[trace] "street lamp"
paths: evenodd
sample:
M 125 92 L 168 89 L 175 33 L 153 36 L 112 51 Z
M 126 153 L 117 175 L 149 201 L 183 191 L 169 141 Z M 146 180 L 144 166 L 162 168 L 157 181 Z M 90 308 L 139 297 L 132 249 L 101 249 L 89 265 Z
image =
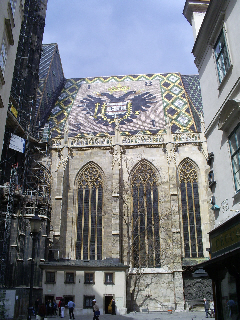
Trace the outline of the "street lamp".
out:
M 37 213 L 35 213 L 35 216 L 30 219 L 31 232 L 32 240 L 32 256 L 31 265 L 30 282 L 29 301 L 28 316 L 28 320 L 31 320 L 31 315 L 33 308 L 32 298 L 33 288 L 33 284 L 34 266 L 35 252 L 35 248 L 37 237 L 38 234 L 40 229 L 41 223 L 41 219 L 39 218 Z

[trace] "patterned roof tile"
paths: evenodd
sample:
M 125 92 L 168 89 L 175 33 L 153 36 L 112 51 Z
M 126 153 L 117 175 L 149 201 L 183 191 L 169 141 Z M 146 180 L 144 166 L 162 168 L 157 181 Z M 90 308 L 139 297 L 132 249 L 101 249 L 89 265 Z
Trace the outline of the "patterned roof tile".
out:
M 201 95 L 198 76 L 183 76 L 177 73 L 161 74 L 135 75 L 89 78 L 68 79 L 49 118 L 49 122 L 52 133 L 52 137 L 62 137 L 65 124 L 68 121 L 69 134 L 71 137 L 92 134 L 96 135 L 107 134 L 114 135 L 115 119 L 118 118 L 120 131 L 122 135 L 136 134 L 140 131 L 148 132 L 150 134 L 155 134 L 165 130 L 167 117 L 170 119 L 172 132 L 196 131 L 200 131 L 200 116 L 202 112 L 202 108 Z

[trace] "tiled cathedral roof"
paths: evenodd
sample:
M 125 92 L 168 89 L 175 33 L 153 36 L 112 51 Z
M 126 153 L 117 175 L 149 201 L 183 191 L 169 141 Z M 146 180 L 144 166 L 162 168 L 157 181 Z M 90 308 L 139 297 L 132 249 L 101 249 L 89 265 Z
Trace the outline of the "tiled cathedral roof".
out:
M 39 68 L 39 83 L 37 91 L 37 95 L 36 112 L 37 123 L 41 127 L 46 121 L 63 87 L 65 81 L 63 72 L 59 53 L 57 44 L 44 44 L 42 47 L 42 51 Z
M 168 73 L 166 74 L 153 74 L 88 78 L 72 79 L 68 79 L 56 103 L 48 120 L 51 129 L 52 137 L 62 137 L 67 120 L 68 122 L 69 137 L 82 136 L 89 134 L 98 135 L 104 134 L 114 135 L 115 118 L 118 118 L 120 131 L 122 135 L 135 134 L 139 132 L 143 132 L 147 134 L 156 134 L 165 130 L 167 116 L 171 122 L 172 132 L 200 132 L 200 116 L 202 112 L 202 102 L 198 75 L 184 76 L 178 73 Z

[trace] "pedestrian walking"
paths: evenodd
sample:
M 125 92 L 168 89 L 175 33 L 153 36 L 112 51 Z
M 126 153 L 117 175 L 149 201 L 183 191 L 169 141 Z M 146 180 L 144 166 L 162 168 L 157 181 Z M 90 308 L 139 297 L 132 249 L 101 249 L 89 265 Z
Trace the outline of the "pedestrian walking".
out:
M 64 315 L 65 307 L 63 299 L 61 301 L 61 318 L 64 318 Z
M 116 300 L 112 299 L 112 315 L 116 315 L 115 308 L 115 301 Z
M 59 316 L 60 318 L 61 314 L 61 299 L 60 299 L 58 304 Z
M 74 314 L 73 312 L 75 307 L 75 304 L 71 299 L 68 303 L 69 313 L 70 319 L 75 319 Z
M 93 320 L 98 320 L 99 318 L 100 313 L 99 308 L 99 307 L 96 302 L 96 299 L 93 299 L 93 309 L 94 315 Z
M 211 318 L 211 315 L 209 311 L 210 306 L 208 300 L 207 302 L 206 298 L 204 298 L 204 305 L 206 316 L 207 319 L 209 315 Z
M 210 307 L 211 317 L 213 318 L 215 315 L 214 305 L 214 301 L 212 300 L 210 300 Z
M 57 317 L 57 308 L 58 308 L 57 304 L 55 300 L 53 300 L 53 315 L 56 315 Z
M 40 316 L 40 320 L 44 320 L 44 318 L 46 315 L 46 309 L 44 304 L 43 303 L 39 306 L 38 315 Z

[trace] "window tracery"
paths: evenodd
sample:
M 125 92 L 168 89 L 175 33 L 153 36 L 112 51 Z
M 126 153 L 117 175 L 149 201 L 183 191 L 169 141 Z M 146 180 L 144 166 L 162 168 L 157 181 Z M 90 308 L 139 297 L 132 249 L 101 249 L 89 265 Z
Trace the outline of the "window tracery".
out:
M 133 267 L 160 267 L 160 243 L 159 224 L 160 222 L 158 208 L 158 196 L 157 177 L 151 165 L 147 161 L 143 160 L 137 165 L 132 173 L 131 178 L 132 202 L 132 259 Z
M 93 260 L 102 260 L 102 220 L 103 186 L 102 174 L 99 167 L 95 163 L 90 163 L 82 169 L 78 175 L 77 179 L 78 189 L 78 206 L 77 229 L 76 258 L 76 259 Z
M 203 257 L 202 231 L 201 226 L 200 206 L 199 201 L 198 183 L 198 179 L 196 167 L 194 163 L 189 159 L 185 159 L 179 167 L 179 178 L 181 193 L 182 222 L 183 237 L 184 243 L 184 254 L 186 258 L 195 257 Z

